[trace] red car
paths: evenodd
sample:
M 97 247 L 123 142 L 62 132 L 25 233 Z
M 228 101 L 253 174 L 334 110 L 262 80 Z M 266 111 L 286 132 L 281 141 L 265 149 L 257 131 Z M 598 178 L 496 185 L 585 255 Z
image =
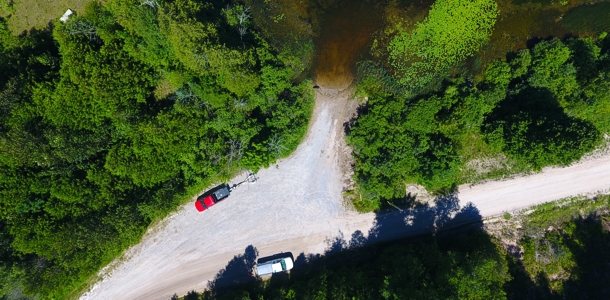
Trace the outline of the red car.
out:
M 201 212 L 209 208 L 230 195 L 230 187 L 226 184 L 222 184 L 209 191 L 198 197 L 195 203 L 195 206 L 198 211 Z

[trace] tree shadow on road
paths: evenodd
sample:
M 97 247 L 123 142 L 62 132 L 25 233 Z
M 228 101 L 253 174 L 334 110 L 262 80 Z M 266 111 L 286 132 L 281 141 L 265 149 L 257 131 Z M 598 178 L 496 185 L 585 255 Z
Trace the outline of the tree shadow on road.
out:
M 377 214 L 374 225 L 369 231 L 367 238 L 358 237 L 356 240 L 352 239 L 354 244 L 349 243 L 352 248 L 357 245 L 363 245 L 396 239 L 407 236 L 413 236 L 425 234 L 434 234 L 438 232 L 463 225 L 476 223 L 482 220 L 479 210 L 471 203 L 467 203 L 464 207 L 460 206 L 459 199 L 456 194 L 452 194 L 436 198 L 433 205 L 426 205 L 383 214 Z
M 208 283 L 207 290 L 211 292 L 209 296 L 213 298 L 221 295 L 228 288 L 238 285 L 256 285 L 257 278 L 252 276 L 254 267 L 257 261 L 258 251 L 254 246 L 250 245 L 245 249 L 243 254 L 237 255 L 230 260 L 225 268 L 218 272 L 214 279 Z
M 278 257 L 287 255 L 293 258 L 294 268 L 288 273 L 279 273 L 273 274 L 265 285 L 260 277 L 251 276 L 258 254 L 254 246 L 248 246 L 244 253 L 236 256 L 218 273 L 213 281 L 209 283 L 207 291 L 202 295 L 204 299 L 223 299 L 240 298 L 248 295 L 259 294 L 264 290 L 287 285 L 294 281 L 303 280 L 328 269 L 340 268 L 345 266 L 361 264 L 375 260 L 381 250 L 372 245 L 383 244 L 402 239 L 402 242 L 415 242 L 421 239 L 435 239 L 440 232 L 462 226 L 469 226 L 468 230 L 480 227 L 481 216 L 477 208 L 470 204 L 461 207 L 456 194 L 436 198 L 433 205 L 423 205 L 400 211 L 379 213 L 375 217 L 374 223 L 368 232 L 357 230 L 346 235 L 342 232 L 338 232 L 336 236 L 326 239 L 327 247 L 323 254 L 309 254 L 301 253 L 295 258 L 292 253 L 279 253 L 275 255 L 258 259 L 258 264 Z M 403 238 L 411 236 L 407 241 Z
M 446 299 L 450 298 L 473 299 L 507 298 L 514 299 L 608 299 L 610 294 L 610 217 L 606 207 L 597 215 L 576 217 L 551 226 L 538 219 L 523 222 L 523 237 L 515 244 L 506 244 L 484 232 L 478 209 L 471 204 L 461 206 L 456 194 L 437 198 L 433 204 L 377 214 L 369 231 L 339 232 L 326 240 L 327 247 L 324 253 L 316 254 L 299 253 L 294 260 L 296 266 L 288 273 L 273 274 L 266 282 L 255 276 L 242 282 L 230 274 L 252 268 L 257 255 L 254 246 L 248 247 L 243 255 L 238 255 L 219 273 L 208 291 L 194 299 L 325 299 L 350 299 L 354 297 L 362 299 Z M 285 253 L 257 260 L 261 262 Z

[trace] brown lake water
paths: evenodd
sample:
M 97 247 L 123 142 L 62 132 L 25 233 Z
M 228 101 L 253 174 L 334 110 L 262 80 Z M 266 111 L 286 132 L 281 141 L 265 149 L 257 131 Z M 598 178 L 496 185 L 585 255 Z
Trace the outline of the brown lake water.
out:
M 357 61 L 371 58 L 369 51 L 372 42 L 382 29 L 389 24 L 385 23 L 385 9 L 388 5 L 389 1 L 355 0 L 337 0 L 325 8 L 318 7 L 311 13 L 318 16 L 318 33 L 315 39 L 316 53 L 313 63 L 313 74 L 317 84 L 329 88 L 347 88 L 355 77 Z M 579 6 L 588 4 L 587 0 L 571 0 L 568 5 L 560 5 L 559 1 L 509 0 L 497 0 L 500 13 L 489 41 L 469 63 L 475 73 L 479 73 L 481 67 L 491 60 L 504 57 L 509 52 L 531 47 L 538 41 L 555 37 L 562 38 L 587 34 L 563 26 L 562 21 L 567 12 Z M 396 8 L 407 18 L 415 22 L 423 20 L 433 0 L 397 0 Z
M 382 8 L 375 4 L 362 1 L 345 1 L 335 7 L 324 12 L 320 22 L 320 31 L 316 43 L 317 54 L 314 63 L 315 78 L 318 85 L 330 88 L 345 88 L 352 83 L 355 72 L 355 64 L 367 56 L 375 32 L 383 27 Z

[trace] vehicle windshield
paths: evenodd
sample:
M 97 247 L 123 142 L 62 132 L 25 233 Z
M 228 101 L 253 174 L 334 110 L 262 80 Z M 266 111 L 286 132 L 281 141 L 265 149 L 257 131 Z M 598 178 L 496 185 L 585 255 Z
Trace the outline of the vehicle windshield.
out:
M 280 262 L 282 270 L 286 270 L 286 264 L 284 260 L 282 259 Z

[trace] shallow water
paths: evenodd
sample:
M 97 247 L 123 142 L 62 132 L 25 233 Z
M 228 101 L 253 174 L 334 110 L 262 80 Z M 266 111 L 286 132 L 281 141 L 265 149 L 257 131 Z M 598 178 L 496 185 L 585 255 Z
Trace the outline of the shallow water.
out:
M 317 53 L 314 63 L 314 68 L 316 83 L 327 88 L 344 88 L 350 85 L 354 78 L 356 62 L 366 57 L 375 32 L 383 26 L 382 17 L 383 10 L 374 4 L 363 1 L 346 1 L 334 8 L 325 11 L 320 22 L 320 31 L 316 43 Z
M 316 52 L 313 64 L 313 74 L 317 84 L 329 88 L 344 88 L 349 86 L 355 78 L 357 62 L 366 59 L 371 59 L 369 51 L 372 42 L 381 29 L 388 24 L 384 24 L 384 8 L 388 5 L 388 1 L 346 0 L 346 1 L 337 0 L 325 8 L 313 6 L 312 14 L 318 16 L 317 36 L 315 40 Z M 494 59 L 505 57 L 507 53 L 531 47 L 542 39 L 549 39 L 553 37 L 563 38 L 585 34 L 563 24 L 562 20 L 568 11 L 586 3 L 586 0 L 571 0 L 569 5 L 560 5 L 557 1 L 537 0 L 497 0 L 500 13 L 489 41 L 468 64 L 476 74 L 485 64 Z M 423 1 L 399 0 L 398 8 L 405 14 L 420 14 L 429 8 L 431 1 Z M 415 21 L 423 21 L 423 15 L 410 16 Z M 387 45 L 379 45 L 383 48 Z
M 482 48 L 478 55 L 479 63 L 479 67 L 491 60 L 505 57 L 508 52 L 516 51 L 521 49 L 530 48 L 540 41 L 550 39 L 555 37 L 561 39 L 590 34 L 585 30 L 578 30 L 566 25 L 563 21 L 564 17 L 571 11 L 581 9 L 583 5 L 587 6 L 587 0 L 570 0 L 568 5 L 562 5 L 557 1 L 543 1 L 525 0 L 521 1 L 511 0 L 498 0 L 500 14 L 494 27 L 493 33 L 490 37 L 489 43 Z M 580 20 L 576 20 L 576 23 L 585 23 L 589 21 L 584 17 Z

